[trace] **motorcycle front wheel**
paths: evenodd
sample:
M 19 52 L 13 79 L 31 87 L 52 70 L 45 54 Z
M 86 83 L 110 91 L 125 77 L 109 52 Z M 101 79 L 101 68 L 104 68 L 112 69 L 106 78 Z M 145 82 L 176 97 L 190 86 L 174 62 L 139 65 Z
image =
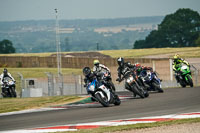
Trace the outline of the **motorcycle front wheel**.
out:
M 107 98 L 105 97 L 103 98 L 100 93 L 96 93 L 95 96 L 100 103 L 105 107 L 109 107 L 109 102 Z
M 11 97 L 17 97 L 17 95 L 14 87 L 12 87 L 11 90 Z
M 160 87 L 160 83 L 158 81 L 154 80 L 152 83 L 152 84 L 155 89 L 156 90 L 160 93 L 163 93 L 164 92 L 162 88 Z
M 134 93 L 138 95 L 142 98 L 145 98 L 145 94 L 143 89 L 141 88 L 140 87 L 137 83 L 132 86 L 133 90 Z
M 191 88 L 192 86 L 193 88 L 193 83 L 192 79 L 190 75 L 188 75 L 187 78 L 188 78 L 188 82 Z

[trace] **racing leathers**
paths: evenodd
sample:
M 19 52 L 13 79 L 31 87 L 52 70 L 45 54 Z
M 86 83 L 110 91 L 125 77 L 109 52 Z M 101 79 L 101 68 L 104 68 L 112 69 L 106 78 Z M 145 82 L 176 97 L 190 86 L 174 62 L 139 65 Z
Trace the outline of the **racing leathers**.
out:
M 99 65 L 94 65 L 93 70 L 94 73 L 98 73 L 101 72 L 110 74 L 110 72 L 109 68 L 102 64 L 97 64 Z
M 111 90 L 115 91 L 116 90 L 114 85 L 112 81 L 110 69 L 104 65 L 102 64 L 97 64 L 99 65 L 94 65 L 93 69 L 93 73 L 97 75 L 100 73 L 104 73 L 106 77 L 106 82 L 107 80 L 106 86 L 110 88 Z
M 115 80 L 120 82 L 124 79 L 124 75 L 125 75 L 130 72 L 134 72 L 135 70 L 135 65 L 133 65 L 129 62 L 125 62 L 125 63 L 122 64 L 124 65 L 119 66 L 117 70 L 118 72 L 118 78 Z M 125 87 L 126 89 L 131 91 L 129 87 L 129 85 L 125 84 Z
M 182 63 L 185 64 L 190 67 L 190 64 L 188 62 L 181 58 L 174 60 L 173 65 L 172 63 L 173 66 L 173 70 L 176 71 L 174 72 L 179 71 L 180 66 Z
M 10 78 L 15 82 L 15 80 L 10 73 L 4 74 L 3 72 L 0 76 L 0 84 L 3 85 L 3 81 L 5 77 L 9 77 Z
M 180 82 L 179 79 L 178 74 L 180 71 L 180 66 L 182 63 L 188 65 L 186 66 L 190 67 L 190 64 L 188 62 L 181 58 L 177 59 L 176 58 L 173 62 L 172 67 L 173 65 L 173 71 L 175 71 L 175 77 L 178 83 Z

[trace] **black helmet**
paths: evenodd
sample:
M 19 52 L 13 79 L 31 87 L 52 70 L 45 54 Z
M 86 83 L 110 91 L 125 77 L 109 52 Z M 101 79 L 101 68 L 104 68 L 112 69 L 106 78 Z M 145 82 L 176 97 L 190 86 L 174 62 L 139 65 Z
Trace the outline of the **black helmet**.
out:
M 124 64 L 124 59 L 121 57 L 120 56 L 117 60 L 119 66 L 123 66 Z
M 8 71 L 5 67 L 4 69 L 3 72 L 6 76 L 8 72 Z
M 89 67 L 85 67 L 84 69 L 83 67 L 83 74 L 86 76 L 90 74 L 91 73 L 91 69 Z

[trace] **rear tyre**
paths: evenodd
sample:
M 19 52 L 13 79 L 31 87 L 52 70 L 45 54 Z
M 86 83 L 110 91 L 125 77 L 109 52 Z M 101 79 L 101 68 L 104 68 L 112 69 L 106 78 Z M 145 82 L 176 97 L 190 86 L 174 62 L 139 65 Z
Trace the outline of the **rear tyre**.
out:
M 106 97 L 104 98 L 103 99 L 99 93 L 96 93 L 95 96 L 100 103 L 105 107 L 109 107 L 109 102 L 107 98 Z
M 145 91 L 144 95 L 146 96 L 144 97 L 148 97 L 149 95 L 148 91 Z
M 119 106 L 121 104 L 121 100 L 119 99 L 118 95 L 115 95 L 115 100 L 114 105 Z

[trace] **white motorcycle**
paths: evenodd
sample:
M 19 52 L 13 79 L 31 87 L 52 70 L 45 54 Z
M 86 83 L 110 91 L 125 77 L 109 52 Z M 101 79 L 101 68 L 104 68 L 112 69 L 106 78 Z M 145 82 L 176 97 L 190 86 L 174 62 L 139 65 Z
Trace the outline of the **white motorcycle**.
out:
M 5 97 L 17 97 L 16 91 L 15 88 L 15 83 L 11 78 L 7 77 L 6 76 L 3 80 L 3 84 L 2 89 L 3 91 L 2 96 Z
M 121 102 L 118 96 L 119 95 L 114 94 L 110 89 L 111 88 L 106 87 L 102 81 L 97 81 L 99 80 L 95 79 L 87 85 L 86 88 L 89 94 L 91 94 L 93 99 L 96 101 L 97 101 L 103 105 L 105 107 L 109 107 L 110 104 L 119 105 L 121 104 Z

